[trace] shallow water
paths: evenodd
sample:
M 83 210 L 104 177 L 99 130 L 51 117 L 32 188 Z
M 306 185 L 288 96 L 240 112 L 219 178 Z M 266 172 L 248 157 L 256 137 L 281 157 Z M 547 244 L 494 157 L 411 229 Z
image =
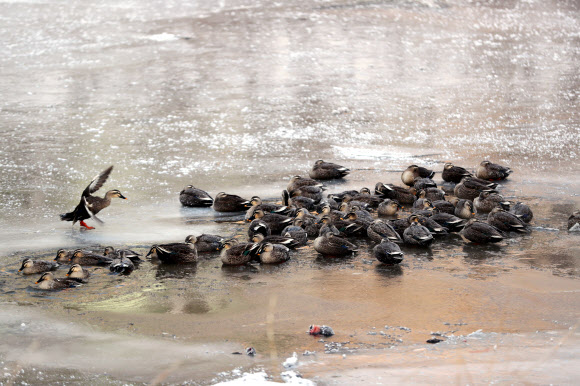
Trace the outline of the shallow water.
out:
M 39 325 L 68 323 L 88 329 L 80 335 L 109 334 L 106 339 L 147 339 L 150 345 L 134 355 L 154 361 L 169 354 L 156 352 L 160 339 L 176 340 L 181 350 L 197 350 L 201 344 L 216 358 L 196 358 L 197 376 L 165 362 L 170 382 L 210 382 L 215 371 L 231 371 L 235 366 L 264 367 L 276 376 L 282 361 L 294 351 L 317 351 L 316 363 L 325 363 L 324 344 L 304 333 L 312 322 L 331 325 L 337 333 L 334 342 L 350 341 L 349 349 L 372 354 L 382 349 L 423 343 L 433 331 L 465 335 L 479 329 L 500 334 L 566 329 L 578 323 L 580 238 L 565 231 L 566 218 L 580 206 L 579 29 L 577 1 L 525 1 L 476 3 L 457 1 L 292 1 L 281 3 L 246 1 L 201 2 L 155 1 L 94 3 L 46 1 L 0 1 L 1 66 L 0 163 L 0 301 L 11 306 L 0 311 L 3 338 L 13 339 L 0 350 L 0 361 L 21 363 L 22 351 L 39 336 L 25 331 L 16 335 L 19 314 L 23 321 L 36 311 Z M 473 169 L 483 158 L 508 165 L 516 172 L 500 188 L 506 198 L 528 203 L 535 212 L 532 234 L 511 238 L 495 247 L 471 247 L 454 235 L 438 241 L 428 250 L 405 248 L 405 261 L 397 268 L 381 267 L 370 255 L 373 243 L 357 239 L 361 251 L 350 259 L 324 260 L 310 248 L 293 252 L 291 262 L 273 267 L 222 268 L 216 255 L 208 255 L 195 267 L 163 267 L 145 261 L 130 277 L 117 277 L 97 268 L 89 283 L 77 289 L 47 294 L 32 289 L 35 278 L 18 276 L 19 260 L 29 256 L 52 258 L 58 248 L 127 246 L 144 253 L 152 243 L 182 240 L 188 234 L 246 235 L 239 217 L 218 215 L 210 209 L 182 209 L 177 194 L 189 183 L 215 194 L 220 191 L 277 200 L 291 175 L 304 174 L 320 158 L 347 165 L 353 172 L 343 181 L 329 183 L 329 192 L 374 185 L 378 181 L 400 184 L 400 172 L 412 162 L 441 171 L 446 160 Z M 103 190 L 118 187 L 129 200 L 117 200 L 99 215 L 107 224 L 87 233 L 58 220 L 58 214 L 72 210 L 92 177 L 112 163 L 115 167 Z M 89 372 L 103 382 L 147 382 L 160 374 L 156 370 L 125 371 L 125 355 L 104 344 L 94 349 L 109 353 L 121 364 L 115 372 L 99 367 Z M 25 369 L 50 367 L 52 382 L 70 376 L 65 366 L 53 366 L 40 354 L 35 361 L 22 362 Z M 255 360 L 228 354 L 251 345 L 260 353 Z M 80 369 L 87 351 L 76 351 Z

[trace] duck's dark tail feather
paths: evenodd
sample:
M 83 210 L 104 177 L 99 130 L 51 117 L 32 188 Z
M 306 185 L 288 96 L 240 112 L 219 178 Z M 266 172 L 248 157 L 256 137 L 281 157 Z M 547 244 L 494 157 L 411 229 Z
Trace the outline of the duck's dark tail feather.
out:
M 75 211 L 67 213 L 61 214 L 60 213 L 60 217 L 62 221 L 74 221 L 75 219 Z

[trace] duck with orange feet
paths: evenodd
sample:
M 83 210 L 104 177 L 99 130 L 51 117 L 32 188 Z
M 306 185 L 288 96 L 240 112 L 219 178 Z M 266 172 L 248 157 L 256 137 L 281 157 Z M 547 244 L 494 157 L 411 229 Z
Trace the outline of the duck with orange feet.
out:
M 101 188 L 108 178 L 114 166 L 111 166 L 96 176 L 85 189 L 82 193 L 80 201 L 76 208 L 71 212 L 60 215 L 62 221 L 72 221 L 73 225 L 79 220 L 80 225 L 88 230 L 95 228 L 87 225 L 84 221 L 90 218 L 102 224 L 104 222 L 95 216 L 96 214 L 110 205 L 111 199 L 115 197 L 124 199 L 128 199 L 117 189 L 109 190 L 104 197 L 93 196 L 92 194 L 96 192 Z

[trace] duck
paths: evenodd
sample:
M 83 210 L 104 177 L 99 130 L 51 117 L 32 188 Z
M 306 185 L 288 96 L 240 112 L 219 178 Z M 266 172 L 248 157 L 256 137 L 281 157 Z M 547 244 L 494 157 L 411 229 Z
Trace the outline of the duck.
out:
M 362 202 L 354 200 L 348 195 L 347 194 L 344 198 L 343 202 L 341 203 L 339 207 L 339 211 L 346 213 L 352 211 L 354 207 L 366 209 L 368 208 L 368 205 Z
M 580 230 L 580 210 L 579 212 L 578 210 L 574 212 L 569 216 L 567 226 L 568 224 L 568 231 L 573 232 L 579 232 Z
M 373 256 L 380 262 L 384 264 L 390 264 L 388 265 L 398 264 L 403 261 L 404 255 L 399 246 L 390 240 L 384 239 L 378 244 L 373 248 Z
M 465 177 L 471 177 L 474 175 L 464 168 L 459 166 L 456 166 L 449 162 L 444 164 L 444 167 L 442 173 L 442 179 L 447 182 L 458 183 Z
M 54 261 L 37 260 L 33 260 L 29 258 L 23 260 L 21 267 L 18 271 L 25 275 L 42 273 L 55 270 L 59 267 L 58 263 Z
M 445 227 L 439 223 L 435 221 L 430 217 L 427 217 L 419 215 L 417 216 L 418 220 L 419 224 L 420 224 L 425 227 L 430 231 L 433 236 L 444 235 L 448 234 L 449 229 Z
M 285 262 L 290 259 L 289 248 L 283 245 L 266 242 L 261 245 L 257 250 L 256 253 L 259 259 L 260 263 L 265 264 L 277 264 Z
M 267 224 L 270 229 L 272 234 L 280 234 L 283 229 L 288 225 L 292 223 L 293 218 L 284 215 L 273 213 L 265 213 L 263 210 L 259 209 L 254 211 L 254 213 L 250 220 L 258 219 Z
M 433 208 L 433 206 L 430 199 L 425 198 L 418 198 L 413 204 L 411 209 L 413 211 L 417 210 L 421 210 L 429 208 Z
M 338 219 L 333 221 L 330 216 L 325 215 L 320 218 L 317 222 L 318 225 L 320 225 L 318 236 L 322 236 L 328 232 L 331 232 L 336 235 L 341 237 L 345 237 L 361 235 L 365 234 L 366 230 L 360 225 L 348 219 Z
M 319 217 L 321 217 L 325 215 L 329 216 L 333 221 L 343 218 L 346 216 L 346 212 L 345 212 L 338 210 L 332 209 L 330 205 L 326 204 L 321 207 L 321 209 Z
M 315 180 L 307 177 L 302 177 L 299 175 L 294 175 L 290 180 L 287 186 L 286 190 L 291 191 L 295 190 L 303 186 L 315 186 L 321 188 L 325 187 L 324 186 L 324 185 L 318 181 Z
M 465 177 L 460 183 L 455 186 L 454 191 L 454 195 L 460 199 L 466 199 L 473 200 L 479 196 L 481 192 L 485 191 L 496 192 L 489 187 L 481 184 L 477 181 L 469 177 Z
M 509 208 L 510 202 L 506 201 L 503 196 L 497 193 L 489 191 L 482 191 L 479 196 L 474 199 L 473 204 L 478 214 L 479 213 L 488 213 L 492 211 L 496 207 Z
M 198 259 L 198 256 L 196 247 L 192 240 L 188 237 L 184 243 L 174 243 L 153 245 L 150 250 L 147 256 L 154 256 L 159 259 L 163 263 L 169 264 L 192 263 L 196 263 Z
M 431 201 L 431 203 L 434 209 L 434 212 L 439 213 L 443 213 L 454 214 L 455 212 L 455 206 L 452 202 L 445 200 L 434 200 L 436 201 Z
M 292 238 L 279 235 L 264 236 L 264 235 L 258 233 L 249 241 L 260 245 L 268 243 L 279 245 L 282 245 L 290 249 L 294 249 L 298 246 L 298 242 Z
M 369 189 L 364 186 L 356 195 L 352 195 L 346 194 L 343 198 L 343 202 L 347 202 L 351 204 L 351 205 L 358 205 L 362 207 L 366 207 L 376 209 L 381 202 L 384 201 L 384 198 L 376 195 L 372 195 Z
M 410 226 L 411 222 L 410 220 L 411 216 L 410 216 L 406 218 L 401 218 L 393 220 L 388 221 L 388 222 L 399 235 L 403 240 L 403 235 L 405 230 Z
M 310 210 L 314 210 L 316 202 L 312 199 L 307 197 L 301 196 L 295 196 L 291 198 L 290 193 L 286 190 L 282 190 L 282 201 L 283 205 L 300 209 L 305 208 L 303 209 Z M 287 213 L 290 214 L 291 212 Z
M 411 205 L 415 202 L 416 198 L 416 190 L 413 188 L 407 189 L 402 187 L 391 185 L 392 184 L 385 185 L 381 182 L 378 182 L 375 186 L 375 193 L 383 198 L 389 198 L 396 201 L 402 205 Z
M 228 194 L 224 192 L 219 192 L 216 196 L 213 203 L 213 207 L 214 211 L 219 212 L 241 212 L 246 210 L 251 207 L 250 200 L 245 199 L 237 195 L 232 194 Z
M 283 236 L 292 238 L 298 243 L 297 246 L 303 246 L 307 244 L 308 238 L 307 232 L 302 228 L 302 219 L 294 219 L 292 225 L 288 225 L 281 233 Z
M 430 178 L 427 178 L 417 177 L 414 179 L 414 183 L 413 187 L 418 191 L 423 190 L 429 188 L 437 188 L 437 184 Z
M 72 257 L 70 261 L 71 265 L 73 264 L 86 265 L 109 265 L 113 259 L 109 257 L 97 254 L 79 249 L 76 249 L 73 253 Z
M 348 221 L 357 225 L 361 228 L 361 232 L 363 235 L 366 234 L 367 229 L 371 224 L 373 220 L 372 216 L 370 219 L 364 215 L 360 215 L 360 212 L 364 213 L 363 211 L 351 210 L 353 211 L 349 212 L 344 220 Z
M 195 245 L 197 252 L 207 252 L 220 251 L 223 247 L 224 238 L 218 235 L 206 234 L 202 234 L 198 236 L 193 235 L 189 235 L 186 237 L 185 242 L 191 242 Z
M 334 224 L 332 218 L 328 215 L 323 215 L 318 219 L 317 224 L 322 224 L 319 230 L 319 232 L 318 236 L 321 236 L 329 232 L 333 233 L 334 235 L 341 236 L 346 236 L 346 234 L 345 234 L 338 230 L 338 229 Z M 357 225 L 351 224 L 348 225 L 351 226 L 355 226 Z
M 66 275 L 68 278 L 79 281 L 83 281 L 89 278 L 91 274 L 90 273 L 87 269 L 84 269 L 81 265 L 77 264 L 73 264 L 70 268 Z
M 463 229 L 459 233 L 459 234 L 465 242 L 479 243 L 494 243 L 501 242 L 504 238 L 503 234 L 496 228 L 488 223 L 482 222 L 475 218 L 471 218 L 467 223 Z
M 427 246 L 431 245 L 434 239 L 432 234 L 429 229 L 419 223 L 419 219 L 418 216 L 411 215 L 409 219 L 410 225 L 403 233 L 403 239 L 405 243 L 410 245 Z
M 108 190 L 103 198 L 91 195 L 96 192 L 101 188 L 108 178 L 114 166 L 111 166 L 93 178 L 93 179 L 81 194 L 80 202 L 72 212 L 61 214 L 60 217 L 62 221 L 72 221 L 73 225 L 79 220 L 81 226 L 88 230 L 96 228 L 87 225 L 84 221 L 90 218 L 101 224 L 104 222 L 95 215 L 110 205 L 111 199 L 116 197 L 123 199 L 127 199 L 118 189 Z
M 125 275 L 129 275 L 133 271 L 135 267 L 133 263 L 129 258 L 125 257 L 124 251 L 121 251 L 115 259 L 110 263 L 109 269 L 111 272 L 120 274 Z
M 432 178 L 435 174 L 435 172 L 429 169 L 415 165 L 410 165 L 402 172 L 401 179 L 404 184 L 410 186 L 414 186 L 415 182 L 415 178 L 419 177 L 424 178 Z
M 487 160 L 481 162 L 476 171 L 476 177 L 486 180 L 503 180 L 507 178 L 512 172 L 510 168 L 497 164 L 491 162 Z
M 183 206 L 190 207 L 209 207 L 213 205 L 214 201 L 212 197 L 205 191 L 201 189 L 197 188 L 192 185 L 188 185 L 180 192 L 179 197 L 180 202 Z
M 533 212 L 529 206 L 523 203 L 519 202 L 516 203 L 516 204 L 511 207 L 509 211 L 517 216 L 523 221 L 526 223 L 530 223 L 533 218 Z
M 506 211 L 500 207 L 496 207 L 488 214 L 487 221 L 488 223 L 501 231 L 507 232 L 512 231 L 527 233 L 528 229 L 526 223 L 514 214 Z
M 289 192 L 291 198 L 304 197 L 313 200 L 314 204 L 318 203 L 322 200 L 323 196 L 323 188 L 316 186 L 303 186 Z
M 356 246 L 345 239 L 341 237 L 335 235 L 331 232 L 328 232 L 324 235 L 320 236 L 315 239 L 313 245 L 315 250 L 319 253 L 325 256 L 344 256 L 351 255 L 355 252 L 357 252 Z
M 68 263 L 72 257 L 74 251 L 67 251 L 64 249 L 59 249 L 57 252 L 56 256 L 53 260 L 59 263 Z
M 336 193 L 332 193 L 327 195 L 327 198 L 336 201 L 337 203 L 341 203 L 342 202 L 344 197 L 348 195 L 352 197 L 359 195 L 359 191 L 355 190 L 346 190 L 348 191 L 344 191 Z
M 132 250 L 128 249 L 116 249 L 112 246 L 109 246 L 105 247 L 103 255 L 108 256 L 113 258 L 123 252 L 126 258 L 128 258 L 134 263 L 138 263 L 142 261 L 141 257 L 140 259 L 141 254 Z
M 264 203 L 259 196 L 253 196 L 250 200 L 251 206 L 246 212 L 245 219 L 250 218 L 255 210 L 260 209 L 268 213 L 274 213 L 285 214 L 291 209 L 285 205 L 281 205 L 273 203 Z
M 62 278 L 54 278 L 53 272 L 44 272 L 41 276 L 34 284 L 38 284 L 38 288 L 44 290 L 61 290 L 73 287 L 76 287 L 80 285 L 78 281 L 70 279 Z
M 460 199 L 457 203 L 456 207 L 455 208 L 454 215 L 462 219 L 470 219 L 474 217 L 475 215 L 473 203 L 471 200 L 465 199 Z
M 435 221 L 442 226 L 448 229 L 449 231 L 454 232 L 458 231 L 463 228 L 465 224 L 464 220 L 454 215 L 448 213 L 442 212 L 438 212 L 433 214 L 430 218 L 431 220 Z
M 399 243 L 403 241 L 399 234 L 393 227 L 390 223 L 377 219 L 371 223 L 367 229 L 367 234 L 370 239 L 374 241 L 379 243 L 383 240 L 386 240 Z
M 313 166 L 309 173 L 309 177 L 313 179 L 320 180 L 340 179 L 343 178 L 350 173 L 350 170 L 344 166 L 333 163 L 322 161 L 324 160 L 317 160 Z
M 302 226 L 307 233 L 308 237 L 317 237 L 321 225 L 317 224 L 318 220 L 317 217 L 311 214 L 306 210 L 306 209 L 302 208 L 297 211 L 295 218 L 302 220 Z
M 240 243 L 235 239 L 229 239 L 224 242 L 224 247 L 221 252 L 220 257 L 223 265 L 227 266 L 230 265 L 242 265 L 248 263 L 252 261 L 254 257 L 252 248 L 257 246 L 253 243 Z
M 432 201 L 443 200 L 445 200 L 446 193 L 442 190 L 438 188 L 431 187 L 427 187 L 429 188 L 419 190 L 418 193 L 418 197 L 421 198 L 426 198 Z
M 377 210 L 377 214 L 380 216 L 394 216 L 398 213 L 397 212 L 401 207 L 399 203 L 393 200 L 389 199 L 385 199 L 378 205 Z
M 256 219 L 251 222 L 249 227 L 248 230 L 248 237 L 250 240 L 257 234 L 261 234 L 265 236 L 270 236 L 272 233 L 271 229 L 269 225 L 263 221 L 259 219 Z

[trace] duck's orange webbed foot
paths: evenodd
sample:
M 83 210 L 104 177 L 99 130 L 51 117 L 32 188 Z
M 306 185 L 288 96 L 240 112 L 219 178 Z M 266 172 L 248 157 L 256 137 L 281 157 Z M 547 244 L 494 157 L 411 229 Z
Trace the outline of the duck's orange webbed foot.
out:
M 87 225 L 84 221 L 80 221 L 80 225 L 83 227 L 84 227 L 88 230 L 94 229 L 96 228 Z

